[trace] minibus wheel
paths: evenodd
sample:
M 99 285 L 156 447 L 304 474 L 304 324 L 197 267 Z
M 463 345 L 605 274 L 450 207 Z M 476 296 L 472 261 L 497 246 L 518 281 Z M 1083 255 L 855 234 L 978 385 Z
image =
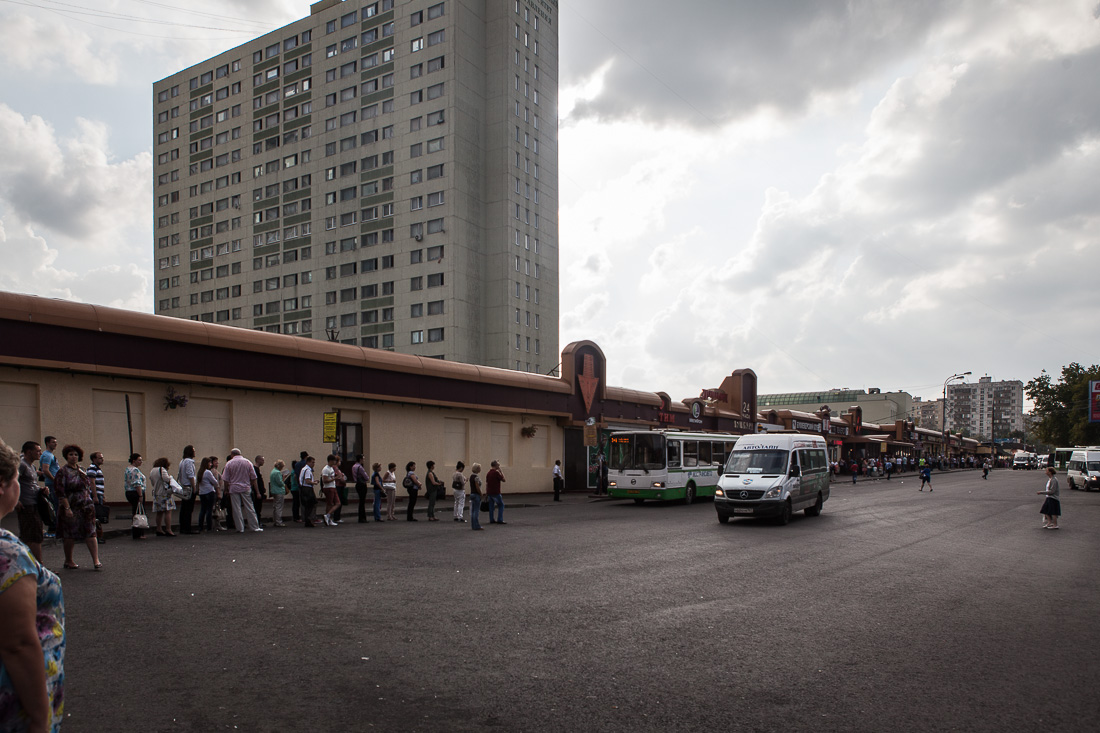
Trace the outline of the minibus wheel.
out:
M 815 505 L 808 507 L 804 510 L 806 516 L 815 517 L 820 515 L 823 505 L 823 499 L 821 493 L 819 493 Z
M 688 484 L 685 490 L 684 505 L 691 505 L 695 499 L 695 495 L 696 489 L 694 483 L 688 483 Z
M 718 514 L 718 520 L 720 524 L 728 524 L 730 520 L 730 516 L 728 515 Z
M 789 498 L 784 504 L 781 514 L 777 518 L 777 523 L 780 525 L 787 525 L 791 521 L 792 515 L 792 510 Z

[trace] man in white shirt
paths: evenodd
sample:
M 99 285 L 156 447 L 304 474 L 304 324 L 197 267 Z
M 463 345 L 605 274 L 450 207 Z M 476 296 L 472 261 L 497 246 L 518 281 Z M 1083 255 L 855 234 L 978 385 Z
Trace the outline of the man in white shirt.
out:
M 314 527 L 313 514 L 317 501 L 315 488 L 314 469 L 316 459 L 312 456 L 308 456 L 302 461 L 298 479 L 303 525 L 310 528 Z

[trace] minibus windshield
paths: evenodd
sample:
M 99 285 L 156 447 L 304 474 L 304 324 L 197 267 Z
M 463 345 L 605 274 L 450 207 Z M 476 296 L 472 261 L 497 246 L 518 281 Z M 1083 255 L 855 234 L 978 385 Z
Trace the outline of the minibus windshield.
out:
M 730 474 L 751 473 L 780 474 L 784 472 L 787 462 L 788 452 L 784 450 L 735 450 L 731 455 L 725 466 L 725 473 Z

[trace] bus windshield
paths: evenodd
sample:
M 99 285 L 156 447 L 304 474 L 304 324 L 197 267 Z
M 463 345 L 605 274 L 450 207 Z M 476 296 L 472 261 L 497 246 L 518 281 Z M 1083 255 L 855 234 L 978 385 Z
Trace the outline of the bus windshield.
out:
M 751 473 L 782 474 L 785 469 L 788 453 L 784 450 L 735 450 L 731 455 L 725 466 L 725 472 L 730 474 Z
M 665 451 L 665 436 L 657 434 L 627 434 L 623 435 L 612 435 L 610 439 L 610 458 L 609 465 L 610 469 L 619 471 L 632 470 L 659 470 L 665 467 L 664 459 Z

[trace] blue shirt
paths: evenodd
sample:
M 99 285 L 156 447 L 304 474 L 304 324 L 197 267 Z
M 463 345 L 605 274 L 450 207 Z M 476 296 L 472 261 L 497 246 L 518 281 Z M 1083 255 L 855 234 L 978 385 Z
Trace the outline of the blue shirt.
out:
M 53 453 L 45 449 L 41 456 L 40 463 L 40 467 L 43 473 L 46 486 L 52 490 L 54 487 L 54 481 L 52 477 L 59 470 L 59 466 Z

